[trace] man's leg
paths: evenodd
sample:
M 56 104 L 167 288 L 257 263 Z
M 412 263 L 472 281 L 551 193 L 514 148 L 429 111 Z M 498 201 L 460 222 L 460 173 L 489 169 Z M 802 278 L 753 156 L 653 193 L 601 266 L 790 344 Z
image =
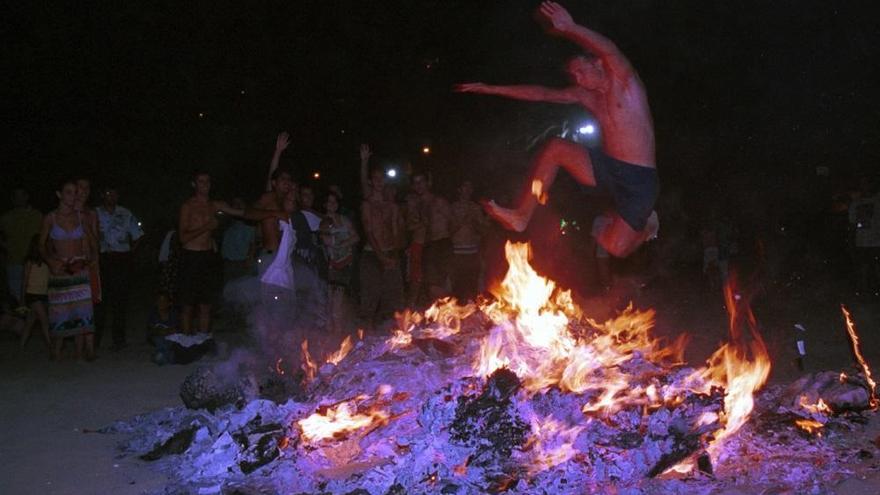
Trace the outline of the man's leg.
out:
M 7 274 L 7 284 L 11 293 L 20 304 L 24 304 L 24 294 L 21 293 L 24 267 L 20 264 L 10 264 L 6 266 Z
M 361 297 L 359 312 L 359 317 L 364 325 L 372 326 L 382 295 L 382 280 L 383 268 L 376 255 L 370 251 L 364 251 L 361 257 L 359 276 L 361 287 L 360 293 Z
M 525 189 L 517 205 L 511 209 L 503 208 L 491 201 L 484 205 L 487 213 L 509 230 L 520 232 L 526 228 L 536 206 L 541 198 L 545 196 L 554 182 L 559 168 L 566 170 L 578 183 L 588 186 L 595 186 L 596 182 L 589 154 L 585 148 L 573 142 L 558 138 L 551 138 L 542 148 L 532 161 L 532 170 L 528 177 Z
M 659 222 L 656 212 L 652 212 L 647 221 L 647 224 L 643 230 L 639 231 L 634 230 L 619 214 L 613 212 L 609 214 L 612 218 L 612 223 L 598 235 L 597 240 L 602 247 L 611 254 L 616 257 L 625 257 L 633 252 L 646 240 L 655 236 L 659 227 Z
M 199 316 L 199 332 L 204 333 L 210 333 L 211 315 L 211 304 L 198 304 Z

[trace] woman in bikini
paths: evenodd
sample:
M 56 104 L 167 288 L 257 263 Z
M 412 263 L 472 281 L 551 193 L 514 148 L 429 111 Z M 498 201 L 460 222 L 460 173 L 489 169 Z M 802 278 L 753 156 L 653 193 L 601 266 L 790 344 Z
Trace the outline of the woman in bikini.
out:
M 53 358 L 59 359 L 64 339 L 74 337 L 77 359 L 82 359 L 85 344 L 85 358 L 90 361 L 95 358 L 94 341 L 93 309 L 89 269 L 90 262 L 96 258 L 95 247 L 87 231 L 88 227 L 81 212 L 77 210 L 77 186 L 74 180 L 66 180 L 61 182 L 56 194 L 59 199 L 59 207 L 44 217 L 39 244 L 40 252 L 50 269 L 48 285 L 49 315 L 49 332 L 53 340 Z

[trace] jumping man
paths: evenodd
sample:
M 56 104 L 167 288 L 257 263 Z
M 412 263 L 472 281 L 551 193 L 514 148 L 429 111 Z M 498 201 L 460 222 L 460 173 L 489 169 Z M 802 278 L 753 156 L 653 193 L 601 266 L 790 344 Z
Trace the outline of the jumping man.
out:
M 576 181 L 585 186 L 598 188 L 613 199 L 615 210 L 610 213 L 612 221 L 598 236 L 598 242 L 610 253 L 619 257 L 627 256 L 656 233 L 658 226 L 656 213 L 652 211 L 658 194 L 653 125 L 644 85 L 629 62 L 613 42 L 593 31 L 575 23 L 569 13 L 557 3 L 548 1 L 541 4 L 538 14 L 541 21 L 546 22 L 549 32 L 574 42 L 588 53 L 570 59 L 565 68 L 576 84 L 561 90 L 537 86 L 493 86 L 480 83 L 461 84 L 455 88 L 460 92 L 487 94 L 528 101 L 580 104 L 596 117 L 604 135 L 604 149 L 587 149 L 571 141 L 553 138 L 539 151 L 534 160 L 529 185 L 517 206 L 511 209 L 503 208 L 492 201 L 485 204 L 486 211 L 509 230 L 524 231 L 536 206 L 553 182 L 560 167 L 573 176 Z

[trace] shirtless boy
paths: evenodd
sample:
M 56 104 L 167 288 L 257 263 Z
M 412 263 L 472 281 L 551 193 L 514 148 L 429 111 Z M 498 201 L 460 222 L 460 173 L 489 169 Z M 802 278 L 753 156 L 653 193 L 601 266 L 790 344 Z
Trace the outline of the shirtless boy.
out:
M 397 248 L 402 226 L 398 205 L 384 197 L 384 172 L 377 168 L 372 170 L 369 182 L 370 192 L 362 204 L 362 222 L 367 241 L 362 254 L 360 266 L 361 300 L 360 315 L 365 324 L 371 325 L 381 307 L 397 311 L 403 303 L 403 283 L 400 268 L 400 254 Z
M 571 58 L 566 67 L 575 84 L 562 90 L 536 86 L 492 86 L 481 83 L 470 83 L 457 86 L 456 91 L 501 96 L 520 100 L 576 104 L 583 106 L 597 118 L 604 137 L 604 150 L 588 150 L 573 142 L 557 138 L 551 139 L 535 157 L 526 190 L 517 205 L 511 209 L 503 208 L 491 201 L 485 205 L 487 212 L 508 229 L 521 231 L 525 229 L 538 202 L 550 188 L 560 167 L 572 175 L 577 182 L 590 188 L 597 188 L 610 196 L 615 204 L 610 225 L 599 234 L 598 241 L 608 252 L 617 257 L 626 257 L 657 232 L 658 225 L 656 213 L 652 212 L 658 193 L 653 123 L 644 86 L 631 64 L 614 43 L 600 34 L 575 23 L 569 13 L 557 3 L 546 1 L 541 4 L 538 15 L 551 34 L 560 36 L 578 45 L 589 54 Z
M 219 291 L 222 284 L 222 261 L 216 249 L 213 233 L 219 225 L 216 215 L 227 214 L 257 221 L 270 217 L 274 220 L 285 216 L 283 212 L 260 210 L 255 209 L 246 211 L 236 210 L 223 201 L 212 200 L 210 196 L 211 178 L 207 172 L 195 172 L 192 177 L 193 196 L 186 200 L 180 209 L 178 233 L 181 246 L 181 258 L 178 276 L 178 297 L 182 307 L 181 327 L 184 333 L 192 333 L 192 320 L 194 307 L 199 307 L 199 332 L 210 332 L 211 305 L 214 295 Z

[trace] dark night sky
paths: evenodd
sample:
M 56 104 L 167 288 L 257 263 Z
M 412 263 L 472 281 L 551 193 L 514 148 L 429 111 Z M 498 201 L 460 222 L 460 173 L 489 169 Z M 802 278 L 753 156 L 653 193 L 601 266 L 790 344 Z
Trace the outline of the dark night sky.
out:
M 101 182 L 119 181 L 129 204 L 145 206 L 148 191 L 161 205 L 176 205 L 187 192 L 186 175 L 197 166 L 217 175 L 219 194 L 257 195 L 277 131 L 287 128 L 294 137 L 288 160 L 304 174 L 318 168 L 331 180 L 345 180 L 356 167 L 358 142 L 369 141 L 385 161 L 418 156 L 418 148 L 429 143 L 435 151 L 426 165 L 450 181 L 468 173 L 484 185 L 501 184 L 506 167 L 522 168 L 526 140 L 551 124 L 578 114 L 577 108 L 525 103 L 450 93 L 455 81 L 564 84 L 561 63 L 574 50 L 566 42 L 545 36 L 531 16 L 538 1 L 238 2 L 216 1 L 67 3 L 50 7 L 42 2 L 20 2 L 6 7 L 4 115 L 8 127 L 3 152 L 4 167 L 48 204 L 51 177 L 81 171 Z M 629 0 L 564 3 L 577 21 L 611 37 L 631 59 L 648 87 L 657 130 L 658 162 L 664 184 L 695 198 L 719 194 L 758 195 L 800 187 L 797 177 L 810 178 L 816 165 L 830 166 L 838 178 L 855 169 L 874 167 L 880 154 L 878 49 L 879 25 L 869 2 L 801 1 L 749 2 Z

